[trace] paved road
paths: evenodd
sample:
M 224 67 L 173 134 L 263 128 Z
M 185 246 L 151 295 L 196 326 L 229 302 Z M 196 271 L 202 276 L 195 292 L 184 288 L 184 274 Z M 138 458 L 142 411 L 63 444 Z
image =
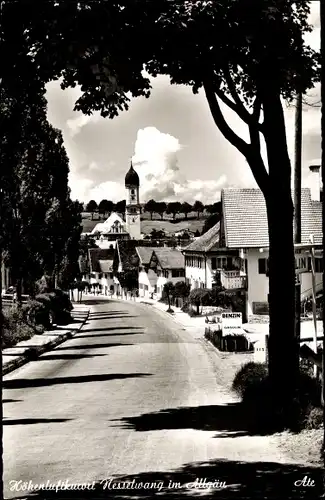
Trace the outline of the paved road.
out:
M 218 406 L 227 399 L 223 389 L 218 384 L 216 368 L 212 356 L 202 340 L 196 339 L 163 313 L 147 305 L 114 301 L 99 301 L 93 305 L 89 321 L 75 337 L 5 377 L 3 382 L 4 426 L 4 474 L 5 498 L 21 497 L 28 492 L 10 490 L 9 485 L 12 480 L 32 481 L 36 484 L 69 480 L 70 483 L 89 483 L 120 474 L 135 478 L 151 473 L 151 480 L 156 480 L 162 472 L 165 484 L 170 479 L 170 471 L 180 470 L 187 465 L 227 457 L 235 467 L 236 461 L 244 457 L 238 452 L 245 449 L 245 461 L 256 460 L 256 447 L 260 449 L 261 456 L 266 453 L 264 437 L 254 437 L 254 447 L 247 436 L 235 439 L 227 433 L 240 430 L 239 420 L 233 421 L 232 407 Z M 211 476 L 222 481 L 225 469 L 203 471 L 204 477 Z M 198 474 L 197 467 L 192 466 L 191 473 L 194 479 Z M 227 483 L 232 474 L 227 468 Z M 250 474 L 255 481 L 255 473 L 250 470 Z

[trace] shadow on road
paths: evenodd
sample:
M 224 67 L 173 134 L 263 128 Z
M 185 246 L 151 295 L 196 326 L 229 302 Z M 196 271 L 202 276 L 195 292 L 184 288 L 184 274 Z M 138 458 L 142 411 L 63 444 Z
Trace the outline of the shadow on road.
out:
M 55 350 L 57 351 L 66 350 L 72 350 L 87 349 L 85 350 L 93 349 L 106 348 L 122 346 L 129 346 L 134 344 L 124 343 L 108 343 L 106 344 L 98 344 L 78 345 L 74 345 L 56 348 Z
M 204 462 L 197 462 L 186 465 L 183 468 L 166 472 L 149 472 L 132 475 L 115 477 L 111 483 L 112 477 L 93 485 L 94 491 L 41 491 L 33 493 L 28 497 L 37 500 L 72 500 L 95 499 L 100 500 L 108 498 L 117 500 L 138 499 L 148 500 L 153 498 L 162 499 L 184 499 L 198 498 L 203 496 L 205 500 L 224 499 L 299 498 L 318 498 L 322 491 L 322 469 L 294 465 L 288 465 L 271 462 L 252 462 L 230 461 L 221 459 Z M 314 486 L 302 486 L 303 479 L 307 475 Z M 209 482 L 215 485 L 210 488 L 202 486 Z
M 121 332 L 107 333 L 102 333 L 86 335 L 80 335 L 75 339 L 87 338 L 91 338 L 108 337 L 116 336 L 135 335 L 140 335 L 144 334 L 144 333 L 143 329 L 142 331 Z M 108 328 L 106 331 L 109 330 Z
M 214 405 L 191 407 L 183 407 L 163 410 L 134 417 L 125 417 L 113 421 L 119 421 L 121 426 L 139 432 L 143 432 L 172 429 L 192 429 L 206 431 L 222 431 L 215 438 L 235 437 L 249 435 L 264 435 L 275 434 L 276 430 L 266 430 L 265 426 L 258 418 L 254 418 L 254 414 L 247 411 L 241 402 L 237 402 L 223 405 Z
M 40 357 L 35 360 L 32 360 L 32 362 L 47 361 L 58 360 L 56 361 L 67 360 L 81 359 L 92 358 L 102 356 L 107 356 L 107 354 L 72 354 L 59 353 L 55 354 L 45 355 Z
M 138 378 L 147 377 L 152 374 L 146 373 L 140 373 L 118 374 L 112 373 L 114 374 L 106 374 L 92 375 L 78 376 L 64 377 L 41 379 L 15 379 L 3 381 L 3 389 L 18 389 L 30 387 L 36 387 L 49 386 L 57 384 L 82 383 L 105 381 L 133 378 Z
M 4 418 L 2 422 L 3 425 L 22 425 L 39 424 L 46 423 L 44 424 L 53 423 L 60 423 L 69 421 L 74 419 L 55 418 L 51 419 L 41 418 L 36 418 L 14 419 L 8 419 Z
M 93 319 L 94 317 L 98 318 L 96 317 L 100 318 L 104 316 L 110 316 L 118 314 L 121 315 L 129 315 L 129 312 L 125 310 L 103 310 L 105 311 L 100 311 L 90 312 L 89 317 L 89 319 Z
M 134 316 L 126 314 L 120 314 L 116 315 L 110 314 L 112 315 L 105 315 L 98 317 L 99 316 L 94 316 L 88 319 L 96 321 L 95 320 L 101 321 L 104 320 L 121 318 L 125 319 L 132 318 L 136 318 L 140 316 Z
M 99 328 L 83 329 L 81 334 L 84 332 L 86 333 L 93 332 L 98 332 L 102 331 L 106 332 L 118 330 L 126 330 L 124 329 L 131 330 L 143 330 L 143 328 L 142 327 L 124 326 L 113 327 L 107 326 L 109 327 Z M 80 335 L 78 334 L 73 338 L 78 338 Z

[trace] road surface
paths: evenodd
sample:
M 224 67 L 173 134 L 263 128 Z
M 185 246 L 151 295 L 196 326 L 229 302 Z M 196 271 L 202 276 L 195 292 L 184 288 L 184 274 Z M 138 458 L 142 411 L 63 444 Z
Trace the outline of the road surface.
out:
M 163 481 L 165 488 L 169 480 L 185 476 L 193 480 L 200 475 L 206 479 L 235 484 L 244 481 L 248 489 L 256 479 L 256 457 L 261 462 L 269 456 L 263 436 L 248 437 L 241 426 L 241 419 L 235 405 L 223 406 L 230 399 L 219 380 L 222 367 L 217 366 L 212 350 L 206 343 L 187 332 L 165 313 L 143 304 L 93 299 L 92 311 L 86 325 L 75 337 L 5 377 L 3 382 L 4 434 L 4 484 L 5 498 L 24 498 L 32 491 L 22 483 L 31 481 L 33 485 L 66 481 L 72 484 L 99 482 L 120 475 L 139 481 L 145 478 L 153 482 Z M 249 467 L 238 469 L 238 462 L 249 463 Z M 283 461 L 280 453 L 274 456 L 277 462 Z M 205 466 L 199 471 L 199 464 L 204 462 Z M 166 489 L 166 495 L 173 491 Z

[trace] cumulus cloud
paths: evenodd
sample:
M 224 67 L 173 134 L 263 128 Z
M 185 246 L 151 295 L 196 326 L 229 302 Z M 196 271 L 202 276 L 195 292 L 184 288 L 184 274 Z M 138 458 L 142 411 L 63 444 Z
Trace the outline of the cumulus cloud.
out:
M 79 133 L 83 127 L 84 127 L 90 122 L 92 117 L 91 116 L 87 116 L 82 114 L 83 115 L 78 116 L 74 118 L 70 119 L 67 120 L 67 127 L 69 131 L 71 136 L 73 137 Z
M 227 179 L 224 174 L 216 180 L 211 180 L 203 181 L 199 179 L 188 180 L 183 172 L 179 169 L 178 162 L 178 154 L 184 147 L 177 138 L 171 135 L 160 131 L 154 127 L 148 127 L 138 130 L 134 151 L 133 164 L 139 175 L 141 187 L 141 199 L 147 201 L 152 198 L 158 201 L 174 201 L 178 200 L 191 202 L 198 199 L 207 203 L 216 201 L 220 195 L 220 189 L 225 186 Z

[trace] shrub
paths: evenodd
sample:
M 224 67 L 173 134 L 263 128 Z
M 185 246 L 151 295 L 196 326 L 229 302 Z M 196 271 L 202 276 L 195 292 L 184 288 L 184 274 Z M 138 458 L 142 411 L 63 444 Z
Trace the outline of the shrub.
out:
M 23 306 L 22 310 L 24 317 L 25 322 L 29 325 L 38 328 L 42 325 L 45 329 L 50 326 L 50 321 L 49 312 L 45 304 L 41 302 L 34 300 L 29 300 L 26 305 Z M 38 333 L 42 333 L 41 331 Z
M 251 386 L 255 385 L 263 380 L 267 377 L 268 373 L 267 367 L 265 363 L 260 363 L 248 362 L 241 367 L 236 374 L 232 384 L 232 388 L 240 397 L 244 398 L 245 393 Z
M 70 299 L 66 293 L 59 289 L 55 289 L 53 292 L 41 294 L 36 296 L 36 300 L 44 305 L 48 314 L 50 319 L 49 322 L 50 324 L 54 323 L 59 324 L 68 324 L 71 320 L 71 316 L 70 312 L 73 308 Z
M 252 350 L 252 345 L 246 337 L 245 335 L 239 334 L 230 334 L 223 337 L 222 338 L 222 342 L 221 346 L 222 350 L 229 352 L 245 352 L 251 350 Z
M 73 307 L 73 306 L 69 297 L 67 293 L 66 293 L 60 289 L 55 289 L 53 293 L 54 293 L 62 309 L 62 310 L 71 311 L 72 311 Z
M 191 307 L 188 311 L 188 315 L 191 317 L 200 316 L 200 311 L 198 311 L 192 308 Z
M 242 399 L 243 407 L 249 412 L 251 425 L 264 430 L 280 430 L 289 427 L 293 430 L 299 430 L 306 425 L 315 425 L 319 418 L 319 412 L 321 391 L 321 387 L 319 381 L 303 372 L 300 373 L 299 387 L 295 403 L 287 408 L 275 408 L 272 398 L 272 390 L 266 365 L 262 363 L 256 363 L 250 362 L 241 367 L 237 373 L 232 384 L 232 388 Z
M 307 409 L 306 414 L 306 416 L 304 422 L 304 427 L 309 430 L 314 429 L 319 429 L 322 427 L 323 423 L 323 409 L 319 407 L 311 407 L 311 406 Z
M 36 333 L 34 328 L 26 323 L 22 310 L 15 308 L 10 308 L 3 313 L 3 324 L 2 345 L 2 349 L 8 348 L 13 346 L 17 344 L 18 342 L 29 339 Z

